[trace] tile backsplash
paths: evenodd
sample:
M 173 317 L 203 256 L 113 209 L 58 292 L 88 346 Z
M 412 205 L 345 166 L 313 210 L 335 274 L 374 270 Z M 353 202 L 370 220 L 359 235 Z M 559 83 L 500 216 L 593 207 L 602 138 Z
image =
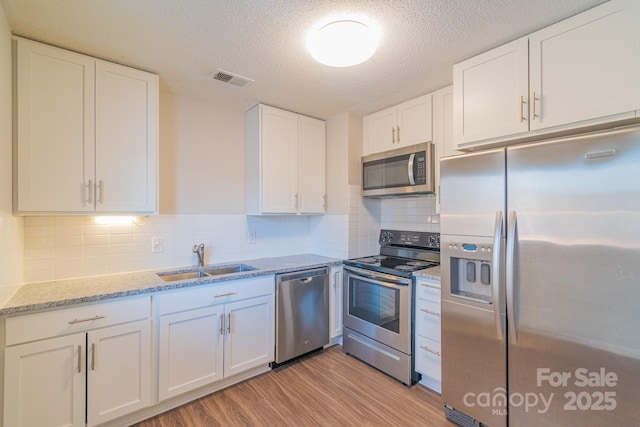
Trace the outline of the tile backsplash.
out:
M 380 228 L 439 232 L 439 216 L 435 211 L 435 199 L 428 197 L 400 199 L 362 199 L 359 186 L 349 186 L 349 211 L 347 215 L 253 217 L 244 215 L 164 215 L 136 218 L 136 223 L 123 225 L 105 225 L 96 223 L 94 217 L 25 217 L 24 222 L 24 282 L 34 282 L 144 270 L 196 265 L 196 256 L 191 251 L 194 244 L 205 243 L 205 261 L 210 264 L 266 257 L 311 253 L 339 258 L 349 258 L 370 255 L 379 251 L 378 236 Z M 162 252 L 152 252 L 152 241 L 155 237 L 161 240 Z

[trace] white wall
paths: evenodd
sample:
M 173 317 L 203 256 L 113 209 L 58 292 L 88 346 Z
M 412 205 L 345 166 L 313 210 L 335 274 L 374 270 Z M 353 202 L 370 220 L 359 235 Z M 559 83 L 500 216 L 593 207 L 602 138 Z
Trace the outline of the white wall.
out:
M 244 111 L 230 109 L 223 105 L 204 102 L 160 92 L 160 214 L 245 214 L 245 172 Z
M 22 271 L 23 257 L 23 220 L 12 216 L 12 71 L 11 32 L 3 8 L 0 6 L 0 304 L 4 303 L 19 286 L 23 279 Z

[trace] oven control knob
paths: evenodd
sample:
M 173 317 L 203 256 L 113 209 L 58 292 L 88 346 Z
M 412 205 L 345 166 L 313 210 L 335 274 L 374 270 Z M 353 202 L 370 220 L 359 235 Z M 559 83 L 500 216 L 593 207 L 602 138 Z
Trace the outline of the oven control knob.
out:
M 393 234 L 390 232 L 383 232 L 382 234 L 381 232 L 380 243 L 382 244 L 386 244 L 391 243 L 391 242 L 393 238 Z
M 436 238 L 436 236 L 432 235 L 431 234 L 428 238 L 428 245 L 431 247 L 433 247 L 437 245 Z

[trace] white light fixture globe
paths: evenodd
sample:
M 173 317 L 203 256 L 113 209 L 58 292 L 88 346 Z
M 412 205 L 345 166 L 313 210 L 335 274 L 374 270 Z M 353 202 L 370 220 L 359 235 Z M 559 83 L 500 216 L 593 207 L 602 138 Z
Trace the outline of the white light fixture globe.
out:
M 323 64 L 334 67 L 346 67 L 359 64 L 369 59 L 376 51 L 378 44 L 378 38 L 375 31 L 363 23 L 352 20 L 340 20 L 323 26 L 317 30 L 310 32 L 307 38 L 307 48 L 314 59 Z

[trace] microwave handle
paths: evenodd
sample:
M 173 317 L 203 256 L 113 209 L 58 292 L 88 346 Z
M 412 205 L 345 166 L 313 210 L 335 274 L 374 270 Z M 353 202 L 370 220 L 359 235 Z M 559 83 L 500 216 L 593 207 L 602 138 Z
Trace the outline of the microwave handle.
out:
M 414 170 L 414 165 L 415 153 L 413 153 L 409 156 L 408 167 L 407 165 L 408 170 L 408 174 L 409 182 L 411 185 L 415 185 Z

